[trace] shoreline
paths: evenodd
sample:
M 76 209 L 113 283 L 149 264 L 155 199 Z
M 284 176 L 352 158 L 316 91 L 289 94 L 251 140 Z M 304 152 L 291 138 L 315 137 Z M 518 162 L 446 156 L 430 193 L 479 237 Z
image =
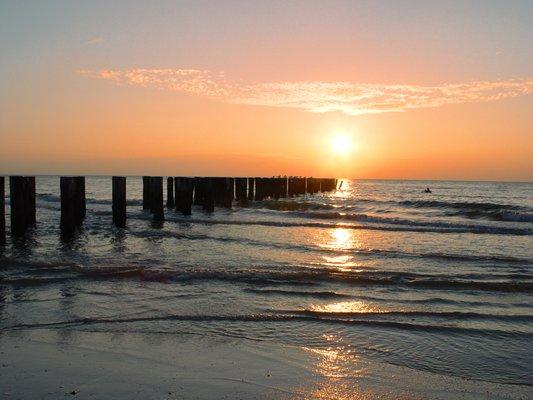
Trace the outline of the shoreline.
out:
M 1 395 L 5 399 L 56 399 L 64 396 L 79 399 L 238 399 L 457 399 L 525 399 L 533 393 L 532 387 L 469 380 L 419 371 L 374 361 L 358 356 L 346 356 L 338 352 L 332 344 L 331 350 L 322 350 L 218 336 L 158 333 L 145 334 L 126 332 L 93 332 L 66 330 L 37 329 L 29 331 L 5 331 L 0 333 L 0 354 L 2 361 L 0 372 Z

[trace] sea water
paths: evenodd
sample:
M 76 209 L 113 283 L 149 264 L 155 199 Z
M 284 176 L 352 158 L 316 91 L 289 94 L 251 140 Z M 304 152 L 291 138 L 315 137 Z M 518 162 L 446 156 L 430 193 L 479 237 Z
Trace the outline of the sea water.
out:
M 412 369 L 475 380 L 533 386 L 533 183 L 343 180 L 340 191 L 283 199 L 252 202 L 246 207 L 235 204 L 232 210 L 218 208 L 210 215 L 195 207 L 191 216 L 183 216 L 167 208 L 164 223 L 154 223 L 149 213 L 142 210 L 142 178 L 127 177 L 128 216 L 126 230 L 112 227 L 111 177 L 87 177 L 87 216 L 83 226 L 71 242 L 60 239 L 59 176 L 37 177 L 37 226 L 20 239 L 9 238 L 0 258 L 0 332 L 5 333 L 45 328 L 60 331 L 159 333 L 224 337 L 317 349 L 336 349 L 345 355 L 366 358 Z M 6 194 L 7 222 L 9 231 L 9 199 Z M 428 186 L 433 193 L 423 193 Z

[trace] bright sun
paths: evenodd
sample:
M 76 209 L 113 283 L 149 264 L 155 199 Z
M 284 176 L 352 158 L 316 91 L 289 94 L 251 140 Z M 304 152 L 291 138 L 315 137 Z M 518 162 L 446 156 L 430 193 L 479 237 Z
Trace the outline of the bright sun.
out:
M 333 150 L 336 154 L 343 155 L 347 154 L 352 150 L 353 146 L 353 144 L 351 138 L 346 135 L 342 134 L 337 134 L 332 140 L 332 146 Z

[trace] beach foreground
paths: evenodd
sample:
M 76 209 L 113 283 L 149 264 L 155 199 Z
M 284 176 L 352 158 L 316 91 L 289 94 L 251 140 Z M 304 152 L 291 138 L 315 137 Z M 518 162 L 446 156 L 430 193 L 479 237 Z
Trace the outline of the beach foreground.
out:
M 315 351 L 300 347 L 284 346 L 238 339 L 191 335 L 104 333 L 40 329 L 5 333 L 0 338 L 0 351 L 2 362 L 0 373 L 1 396 L 5 399 L 54 399 L 68 397 L 80 399 L 311 399 L 526 399 L 532 394 L 528 387 L 480 382 L 415 371 L 411 369 L 371 361 L 362 357 L 345 357 L 334 349 Z

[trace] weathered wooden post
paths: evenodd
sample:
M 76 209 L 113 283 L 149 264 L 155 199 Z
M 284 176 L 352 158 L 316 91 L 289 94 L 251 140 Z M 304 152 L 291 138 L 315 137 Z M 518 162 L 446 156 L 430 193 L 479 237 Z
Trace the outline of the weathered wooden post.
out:
M 150 192 L 151 204 L 150 211 L 152 212 L 154 221 L 164 221 L 163 190 L 163 177 L 150 177 Z
M 225 178 L 219 177 L 210 178 L 212 179 L 213 188 L 214 192 L 214 197 L 215 205 L 217 206 L 221 206 L 224 204 L 225 186 Z
M 75 182 L 73 177 L 60 177 L 60 188 L 61 210 L 60 226 L 62 235 L 68 237 L 73 236 L 76 225 L 74 213 L 75 203 Z
M 167 181 L 167 208 L 173 208 L 175 204 L 174 195 L 174 178 L 168 176 Z
M 6 242 L 5 219 L 5 177 L 1 176 L 3 177 L 0 177 L 0 245 L 5 244 Z
M 35 211 L 36 211 L 35 202 L 35 177 L 30 177 L 12 176 L 10 179 L 10 207 L 11 211 L 10 215 L 11 225 L 11 231 L 14 236 L 20 236 L 24 234 L 29 226 L 34 225 L 36 220 Z
M 74 178 L 76 182 L 76 186 L 77 196 L 76 200 L 77 202 L 77 220 L 79 225 L 81 225 L 86 215 L 86 206 L 85 177 L 79 176 Z
M 224 182 L 223 202 L 222 203 L 223 207 L 231 209 L 232 208 L 232 204 L 233 202 L 235 189 L 234 178 L 223 178 Z
M 279 178 L 273 178 L 275 177 L 271 178 L 270 179 L 270 197 L 274 199 L 279 199 L 281 193 L 281 189 L 280 187 L 281 183 Z
M 289 177 L 288 180 L 288 196 L 290 197 L 294 197 L 296 193 L 296 186 L 297 188 L 296 178 L 292 177 Z
M 329 178 L 328 180 L 327 178 L 327 183 L 328 191 L 335 191 L 337 186 L 337 180 L 334 178 Z
M 118 177 L 114 176 L 112 179 L 112 203 L 113 223 L 116 227 L 121 228 L 125 228 L 126 224 L 126 211 L 127 207 L 126 196 L 126 177 Z
M 260 199 L 263 200 L 266 198 L 268 198 L 270 193 L 270 178 L 260 178 Z
M 176 211 L 180 212 L 184 215 L 191 215 L 193 197 L 194 179 L 185 177 L 176 177 L 174 186 L 175 188 L 175 205 Z
M 268 186 L 267 196 L 271 199 L 277 198 L 278 197 L 277 184 L 278 181 L 277 178 L 272 177 L 267 179 L 267 188 Z
M 248 199 L 249 201 L 253 201 L 255 197 L 255 178 L 250 177 L 249 179 L 248 177 Z
M 247 203 L 247 180 L 248 182 L 247 178 L 235 178 L 236 200 L 242 205 L 246 205 Z
M 26 230 L 26 218 L 24 205 L 25 201 L 25 181 L 24 177 L 16 176 L 10 176 L 9 183 L 10 181 L 10 212 L 11 234 L 14 236 L 20 236 L 24 234 Z
M 61 232 L 63 236 L 68 237 L 72 236 L 74 233 L 76 228 L 82 225 L 86 213 L 85 196 L 85 177 L 61 177 L 60 180 L 61 206 Z
M 280 186 L 281 194 L 280 192 L 281 198 L 287 198 L 288 188 L 288 179 L 285 175 L 285 177 L 280 178 L 281 182 L 281 188 Z
M 143 183 L 143 210 L 147 210 L 151 209 L 150 185 L 150 177 L 148 176 L 144 176 L 142 177 Z
M 215 178 L 202 178 L 203 201 L 202 205 L 203 209 L 207 212 L 214 212 L 215 200 Z
M 307 193 L 312 194 L 317 193 L 319 189 L 317 182 L 317 179 L 315 178 L 309 177 L 311 178 L 307 178 Z
M 28 226 L 32 226 L 36 224 L 36 190 L 35 177 L 26 177 L 26 205 L 25 203 L 26 208 L 27 222 Z
M 194 205 L 201 205 L 203 204 L 202 195 L 203 197 L 202 190 L 202 178 L 198 177 L 194 177 L 193 180 L 194 185 L 193 202 Z
M 255 187 L 255 199 L 256 201 L 260 201 L 263 200 L 264 196 L 263 184 L 264 180 L 263 178 L 257 177 L 255 179 L 254 177 Z
M 228 180 L 228 184 L 227 199 L 230 209 L 233 204 L 233 199 L 235 199 L 235 178 L 227 178 Z

